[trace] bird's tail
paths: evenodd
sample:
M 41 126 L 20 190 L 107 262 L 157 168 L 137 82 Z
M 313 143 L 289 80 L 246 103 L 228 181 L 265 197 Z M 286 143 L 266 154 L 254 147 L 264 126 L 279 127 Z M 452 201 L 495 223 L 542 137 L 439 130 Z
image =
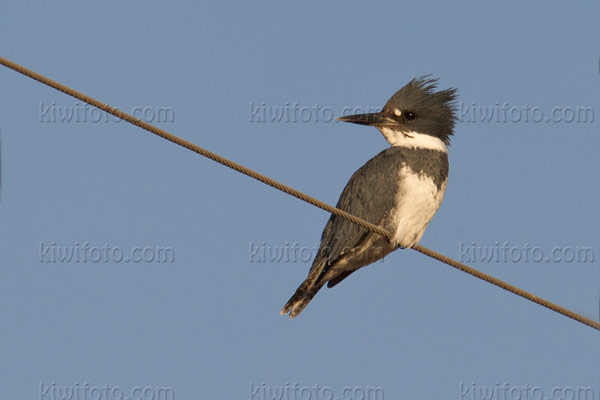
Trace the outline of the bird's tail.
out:
M 308 304 L 322 287 L 323 283 L 317 285 L 317 279 L 319 276 L 321 271 L 317 268 L 311 272 L 307 278 L 298 288 L 292 297 L 290 298 L 281 311 L 281 315 L 289 314 L 289 319 L 295 318 Z

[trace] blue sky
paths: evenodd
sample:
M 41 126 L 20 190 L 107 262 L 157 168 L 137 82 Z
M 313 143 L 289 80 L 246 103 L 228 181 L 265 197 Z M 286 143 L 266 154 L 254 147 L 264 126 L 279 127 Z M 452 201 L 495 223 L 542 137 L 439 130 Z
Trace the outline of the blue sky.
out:
M 78 101 L 1 67 L 0 127 L 2 178 L 0 212 L 0 398 L 55 399 L 53 390 L 76 388 L 107 398 L 157 398 L 165 387 L 178 399 L 265 399 L 276 388 L 316 398 L 358 399 L 372 387 L 385 398 L 479 399 L 486 390 L 510 398 L 573 398 L 581 387 L 600 399 L 600 344 L 598 332 L 412 251 L 399 251 L 357 273 L 332 290 L 323 290 L 300 316 L 292 321 L 278 315 L 282 306 L 305 276 L 328 214 L 132 126 L 87 109 Z M 439 88 L 459 87 L 459 119 L 450 150 L 450 177 L 444 202 L 420 243 L 596 320 L 600 298 L 598 185 L 599 58 L 598 3 L 520 2 L 324 3 L 166 2 L 51 3 L 6 1 L 0 6 L 0 55 L 41 73 L 334 205 L 351 173 L 388 145 L 376 129 L 339 123 L 330 120 L 358 106 L 359 110 L 381 107 L 393 93 L 414 77 L 429 73 L 440 78 Z M 298 118 L 257 120 L 257 114 L 295 110 Z M 71 251 L 82 256 L 62 260 L 51 256 Z

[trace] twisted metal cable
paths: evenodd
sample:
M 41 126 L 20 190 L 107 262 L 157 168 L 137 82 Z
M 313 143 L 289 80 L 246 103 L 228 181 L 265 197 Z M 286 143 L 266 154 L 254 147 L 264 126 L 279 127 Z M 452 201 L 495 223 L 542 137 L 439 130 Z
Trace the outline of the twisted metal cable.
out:
M 600 323 L 576 313 L 570 310 L 524 290 L 506 282 L 453 259 L 428 248 L 416 244 L 413 249 L 423 254 L 487 282 L 545 307 L 591 327 L 600 331 Z
M 382 228 L 277 181 L 244 166 L 201 147 L 121 111 L 111 106 L 86 95 L 0 56 L 0 64 L 75 98 L 89 104 L 169 141 L 179 145 L 281 191 L 358 225 L 365 229 L 383 236 L 389 241 L 393 238 L 390 233 Z M 414 245 L 413 249 L 423 254 L 517 295 L 600 331 L 600 322 L 590 319 L 501 280 L 420 245 Z

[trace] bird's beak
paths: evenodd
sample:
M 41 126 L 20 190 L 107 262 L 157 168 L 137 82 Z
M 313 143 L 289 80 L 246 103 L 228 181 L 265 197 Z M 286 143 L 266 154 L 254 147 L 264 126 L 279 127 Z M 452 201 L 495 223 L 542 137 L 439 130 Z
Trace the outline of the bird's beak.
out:
M 337 120 L 350 123 L 379 127 L 383 127 L 388 126 L 397 125 L 397 122 L 381 113 L 369 113 L 367 114 L 360 114 L 338 117 Z

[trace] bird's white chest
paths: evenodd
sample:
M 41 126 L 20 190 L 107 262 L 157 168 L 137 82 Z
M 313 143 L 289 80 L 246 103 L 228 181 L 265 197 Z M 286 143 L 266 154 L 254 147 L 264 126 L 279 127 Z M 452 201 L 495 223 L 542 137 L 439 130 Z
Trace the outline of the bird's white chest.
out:
M 439 208 L 442 202 L 446 188 L 447 180 L 443 182 L 439 189 L 434 180 L 424 174 L 415 173 L 407 167 L 403 167 L 399 172 L 401 177 L 396 198 L 396 206 L 391 214 L 392 221 L 392 225 L 396 227 L 394 234 L 394 241 L 397 246 L 408 248 L 418 243 L 422 236 L 427 226 Z

